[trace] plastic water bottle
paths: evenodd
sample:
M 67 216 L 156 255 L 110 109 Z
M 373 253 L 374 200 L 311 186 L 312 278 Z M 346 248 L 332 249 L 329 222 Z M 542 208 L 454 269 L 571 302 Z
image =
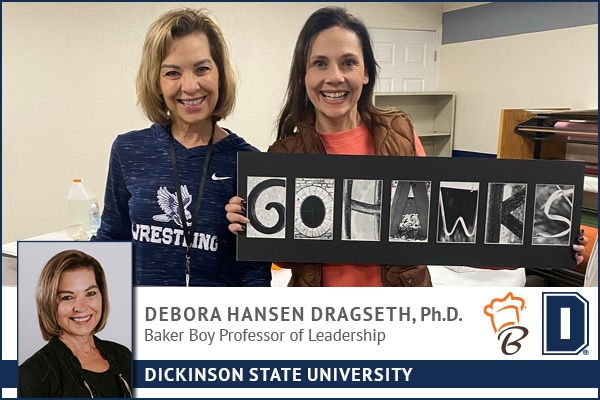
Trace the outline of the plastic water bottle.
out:
M 95 202 L 90 205 L 89 215 L 90 225 L 90 231 L 91 235 L 95 235 L 100 226 L 100 219 L 101 217 L 99 205 Z
M 68 193 L 67 200 L 69 215 L 69 225 L 82 224 L 83 230 L 90 232 L 90 218 L 89 214 L 91 205 L 97 202 L 97 196 L 89 189 L 84 185 L 81 179 L 75 178 Z

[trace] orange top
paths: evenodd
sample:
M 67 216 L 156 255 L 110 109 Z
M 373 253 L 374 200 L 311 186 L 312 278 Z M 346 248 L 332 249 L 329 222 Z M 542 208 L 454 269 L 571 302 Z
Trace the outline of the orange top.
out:
M 380 266 L 373 264 L 366 265 L 350 264 L 323 264 L 321 286 L 328 287 L 336 286 L 345 287 L 359 287 L 382 286 L 380 271 Z M 374 146 L 373 139 L 364 123 L 356 128 L 344 132 L 319 134 L 326 151 L 329 154 L 368 155 L 374 155 Z
M 323 264 L 321 286 L 328 287 L 336 286 L 341 287 L 378 287 L 382 286 L 381 274 L 381 266 L 374 264 Z M 367 155 L 374 155 L 374 144 L 373 139 L 366 125 L 364 124 L 345 132 L 318 134 L 328 154 Z M 415 147 L 417 156 L 425 156 L 425 151 L 415 131 Z
M 345 132 L 318 134 L 325 148 L 327 154 L 367 155 L 374 155 L 374 142 L 365 124 Z M 416 131 L 414 131 L 415 151 L 415 156 L 426 156 L 424 148 L 418 136 Z
M 321 286 L 358 287 L 382 286 L 380 270 L 380 266 L 372 264 L 323 264 Z M 374 155 L 374 146 L 372 138 L 365 124 L 348 131 L 335 133 L 319 134 L 326 151 L 329 154 L 368 155 Z M 416 156 L 426 156 L 425 151 L 415 130 L 415 144 Z M 274 262 L 271 269 L 281 269 Z

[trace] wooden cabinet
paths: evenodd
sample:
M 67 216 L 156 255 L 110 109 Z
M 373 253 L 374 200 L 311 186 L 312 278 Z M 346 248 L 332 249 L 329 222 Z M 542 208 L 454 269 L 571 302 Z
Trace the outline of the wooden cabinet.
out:
M 384 93 L 376 93 L 374 100 L 376 105 L 380 107 L 392 107 L 408 113 L 428 156 L 445 157 L 451 157 L 453 148 L 454 126 L 456 94 L 452 92 L 388 92 Z
M 501 109 L 500 126 L 498 143 L 497 158 L 518 159 L 530 159 L 534 158 L 545 159 L 564 159 L 566 154 L 566 148 L 567 146 L 565 142 L 549 142 L 542 147 L 537 157 L 534 157 L 536 151 L 535 147 L 541 144 L 526 137 L 516 134 L 515 127 L 519 124 L 532 118 L 536 115 L 533 110 L 519 109 Z M 545 111 L 554 110 L 568 110 L 568 108 L 555 108 L 551 109 L 544 109 Z

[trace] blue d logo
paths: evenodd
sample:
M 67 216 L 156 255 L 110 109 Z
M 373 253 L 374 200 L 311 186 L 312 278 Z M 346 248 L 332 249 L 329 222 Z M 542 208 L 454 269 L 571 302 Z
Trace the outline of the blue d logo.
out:
M 589 309 L 587 300 L 577 293 L 542 293 L 543 299 L 543 336 L 542 340 L 543 346 L 543 354 L 575 355 L 579 353 L 587 347 L 589 343 L 588 335 L 589 327 Z

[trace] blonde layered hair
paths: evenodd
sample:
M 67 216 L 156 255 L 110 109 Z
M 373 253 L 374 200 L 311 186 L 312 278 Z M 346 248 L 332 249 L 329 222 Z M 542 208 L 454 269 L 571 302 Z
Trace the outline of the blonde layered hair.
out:
M 211 56 L 217 65 L 219 76 L 219 98 L 212 116 L 213 123 L 225 118 L 234 110 L 236 95 L 236 80 L 230 57 L 229 50 L 222 31 L 215 18 L 209 10 L 184 8 L 170 11 L 162 15 L 149 27 L 143 47 L 141 62 L 136 82 L 138 101 L 148 119 L 154 123 L 161 124 L 170 124 L 172 121 L 165 103 L 161 95 L 159 81 L 161 64 L 166 57 L 173 40 L 194 34 L 206 34 L 209 43 Z

